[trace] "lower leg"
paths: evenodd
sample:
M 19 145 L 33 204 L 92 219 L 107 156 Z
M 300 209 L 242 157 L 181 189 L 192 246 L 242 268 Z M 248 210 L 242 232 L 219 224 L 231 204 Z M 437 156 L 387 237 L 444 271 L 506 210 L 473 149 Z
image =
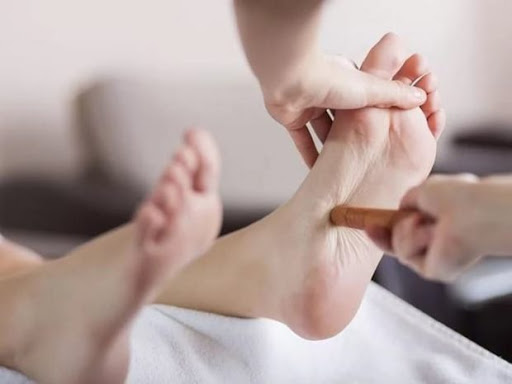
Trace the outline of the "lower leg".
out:
M 132 320 L 143 305 L 152 301 L 163 284 L 177 274 L 189 262 L 204 252 L 216 236 L 220 223 L 221 209 L 217 192 L 217 160 L 211 140 L 203 133 L 191 133 L 181 150 L 185 153 L 183 163 L 176 159 L 169 166 L 151 197 L 144 202 L 130 227 L 101 238 L 91 246 L 91 254 L 80 249 L 67 257 L 40 265 L 25 273 L 9 276 L 0 280 L 0 300 L 3 315 L 0 319 L 0 364 L 13 368 L 43 384 L 78 383 L 122 383 L 127 372 L 129 357 L 129 336 Z M 110 235 L 120 240 L 113 248 L 107 240 Z
M 270 240 L 276 237 L 276 233 L 283 224 L 284 215 L 275 213 L 246 228 L 217 239 L 212 247 L 205 252 L 203 256 L 194 261 L 164 285 L 156 298 L 155 303 L 177 306 L 241 317 L 277 317 L 269 307 L 278 307 L 278 303 L 270 304 L 273 289 L 272 285 L 278 283 L 278 271 L 266 262 L 272 253 L 275 261 L 279 260 L 278 247 L 273 252 Z M 135 223 L 128 223 L 101 236 L 77 248 L 63 258 L 73 257 L 107 259 L 126 252 L 135 235 Z M 267 284 L 262 285 L 263 278 Z M 265 243 L 265 249 L 260 247 Z

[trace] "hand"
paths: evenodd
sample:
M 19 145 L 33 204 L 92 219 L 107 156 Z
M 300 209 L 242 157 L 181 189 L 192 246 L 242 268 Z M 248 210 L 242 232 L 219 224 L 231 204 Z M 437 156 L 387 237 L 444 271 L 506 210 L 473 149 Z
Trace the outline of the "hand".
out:
M 503 254 L 512 253 L 510 237 L 512 206 L 512 178 L 490 178 L 479 181 L 474 175 L 462 175 L 458 176 L 434 176 L 422 185 L 409 191 L 402 201 L 402 207 L 416 209 L 420 212 L 399 222 L 390 233 L 380 228 L 368 228 L 368 235 L 385 251 L 396 256 L 400 261 L 428 279 L 451 281 L 466 268 L 487 254 Z
M 340 56 L 319 55 L 319 57 L 312 59 L 291 77 L 286 84 L 278 84 L 266 87 L 262 84 L 266 107 L 273 118 L 286 127 L 290 133 L 295 144 L 307 165 L 311 168 L 319 155 L 318 151 L 314 144 L 313 137 L 306 125 L 310 121 L 319 140 L 323 143 L 328 135 L 333 120 L 327 109 L 348 110 L 374 106 L 385 108 L 396 107 L 408 109 L 420 106 L 426 101 L 426 93 L 420 88 L 412 87 L 401 79 L 397 79 L 393 81 L 380 78 L 375 75 L 358 70 L 353 62 Z
M 306 164 L 312 167 L 319 155 L 312 137 L 306 126 L 308 122 L 316 123 L 315 131 L 320 141 L 324 141 L 332 123 L 331 116 L 327 113 L 327 109 L 337 110 L 358 109 L 369 106 L 391 107 L 392 106 L 409 109 L 423 105 L 427 98 L 425 92 L 402 82 L 384 79 L 381 73 L 371 74 L 358 71 L 352 62 L 337 56 L 324 55 L 318 43 L 318 34 L 325 0 L 295 0 L 291 1 L 279 0 L 235 0 L 234 5 L 240 37 L 249 63 L 261 86 L 267 108 L 272 116 L 288 129 Z

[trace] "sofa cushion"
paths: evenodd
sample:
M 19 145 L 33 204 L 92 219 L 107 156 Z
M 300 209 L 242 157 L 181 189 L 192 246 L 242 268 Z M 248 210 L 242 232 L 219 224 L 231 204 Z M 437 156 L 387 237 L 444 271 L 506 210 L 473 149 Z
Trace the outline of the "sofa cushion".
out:
M 213 78 L 205 75 L 192 78 L 174 78 L 159 82 L 155 80 L 114 79 L 99 82 L 83 92 L 79 99 L 79 108 L 84 134 L 91 143 L 94 165 L 111 178 L 147 189 L 155 181 L 173 150 L 180 142 L 184 129 L 191 126 L 200 126 L 212 131 L 220 146 L 223 162 L 222 195 L 228 206 L 258 209 L 264 209 L 275 206 L 288 199 L 300 184 L 306 170 L 285 130 L 272 120 L 265 110 L 257 84 L 249 78 L 243 79 L 227 74 Z

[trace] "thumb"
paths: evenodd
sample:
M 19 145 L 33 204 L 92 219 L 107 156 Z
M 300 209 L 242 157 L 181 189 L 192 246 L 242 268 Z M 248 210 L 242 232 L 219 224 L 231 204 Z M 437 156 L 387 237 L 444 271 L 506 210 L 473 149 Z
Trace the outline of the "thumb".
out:
M 327 85 L 326 89 L 328 90 L 326 97 L 321 101 L 319 107 L 338 109 L 358 109 L 366 107 L 380 107 L 384 108 L 395 107 L 406 109 L 411 109 L 423 105 L 426 100 L 427 95 L 422 89 L 407 85 L 402 82 L 383 79 L 373 75 L 345 65 L 341 65 L 338 61 L 334 66 L 331 65 L 329 71 L 322 71 L 322 75 L 316 80 L 321 82 L 320 89 Z
M 409 109 L 421 106 L 425 103 L 427 96 L 424 90 L 406 84 L 400 81 L 385 80 L 367 73 L 362 72 L 358 72 L 357 75 L 359 77 L 360 87 L 363 90 L 366 106 L 372 106 L 388 108 L 391 107 L 396 107 L 404 109 Z

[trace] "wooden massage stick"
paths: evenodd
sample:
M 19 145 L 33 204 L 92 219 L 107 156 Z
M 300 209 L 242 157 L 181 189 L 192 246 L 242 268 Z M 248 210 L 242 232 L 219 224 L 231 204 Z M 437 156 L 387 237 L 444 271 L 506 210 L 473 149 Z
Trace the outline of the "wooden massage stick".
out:
M 414 210 L 393 210 L 351 207 L 342 205 L 334 208 L 331 212 L 330 218 L 332 223 L 336 226 L 351 228 L 355 229 L 364 230 L 372 226 L 377 226 L 391 230 L 397 222 L 417 212 Z

